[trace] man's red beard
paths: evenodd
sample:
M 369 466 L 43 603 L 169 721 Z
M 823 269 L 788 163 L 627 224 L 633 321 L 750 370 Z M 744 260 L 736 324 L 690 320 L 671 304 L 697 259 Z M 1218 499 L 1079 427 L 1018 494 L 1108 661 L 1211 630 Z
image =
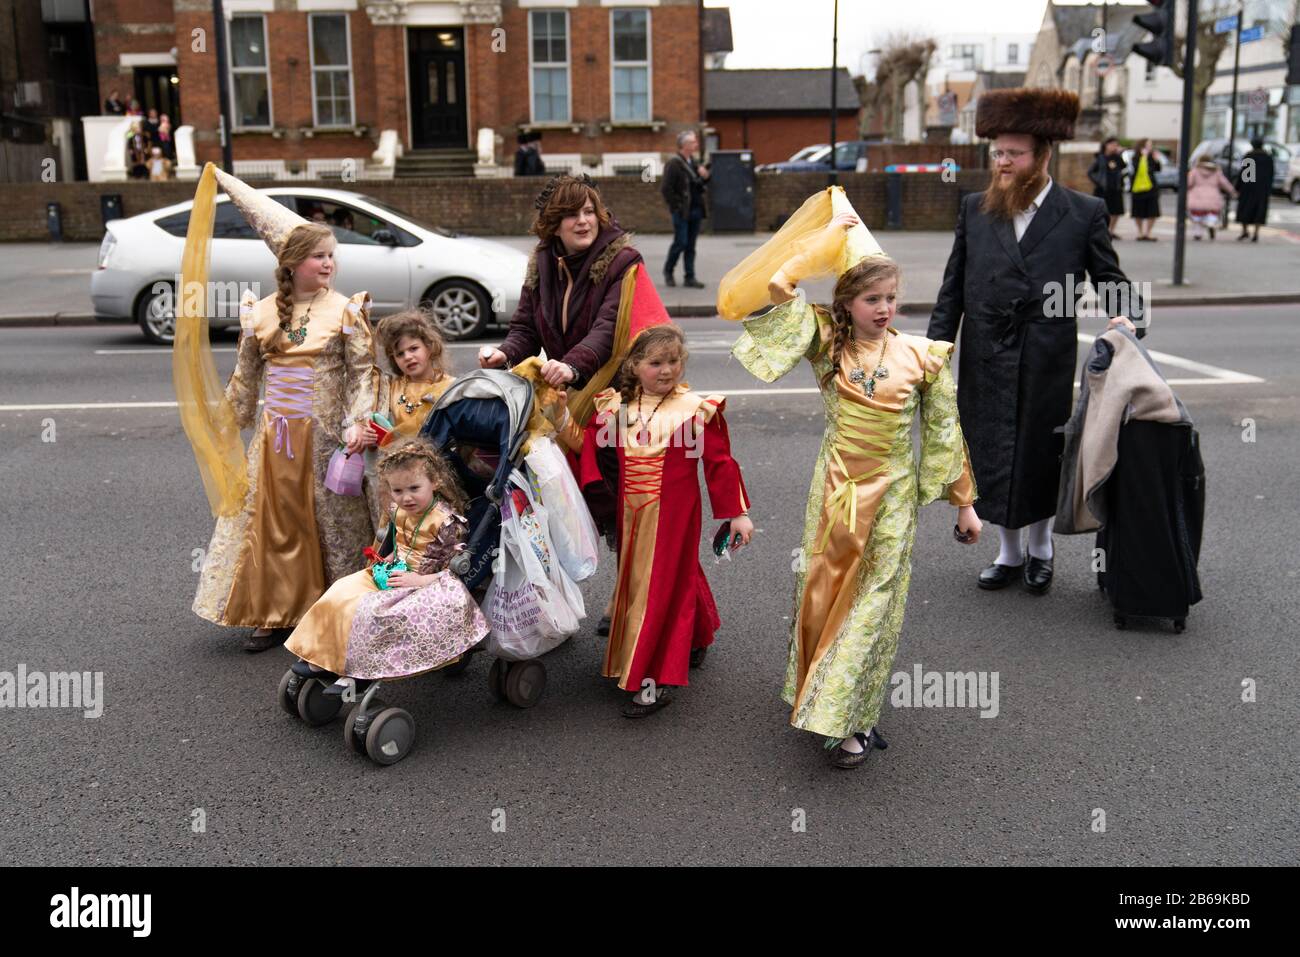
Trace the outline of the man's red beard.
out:
M 1046 184 L 1047 176 L 1042 167 L 1034 167 L 1027 170 L 1016 172 L 1009 183 L 1004 184 L 1002 175 L 995 169 L 981 205 L 981 210 L 994 218 L 1010 220 L 1017 214 L 1027 209 L 1033 200 Z

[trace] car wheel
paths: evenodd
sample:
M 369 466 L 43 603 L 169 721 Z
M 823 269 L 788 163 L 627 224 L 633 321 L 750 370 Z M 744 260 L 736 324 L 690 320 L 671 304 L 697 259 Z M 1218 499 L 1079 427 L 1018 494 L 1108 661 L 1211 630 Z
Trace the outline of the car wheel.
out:
M 1292 183 L 1290 189 L 1290 198 L 1293 203 L 1300 204 L 1300 179 L 1298 179 Z
M 439 283 L 426 292 L 420 306 L 428 311 L 441 334 L 449 341 L 470 339 L 482 335 L 493 316 L 489 300 L 483 289 L 476 284 L 466 280 L 454 279 Z
M 173 290 L 171 283 L 155 283 L 138 300 L 136 311 L 137 321 L 146 339 L 152 343 L 160 345 L 170 345 L 174 342 L 175 332 L 175 307 Z

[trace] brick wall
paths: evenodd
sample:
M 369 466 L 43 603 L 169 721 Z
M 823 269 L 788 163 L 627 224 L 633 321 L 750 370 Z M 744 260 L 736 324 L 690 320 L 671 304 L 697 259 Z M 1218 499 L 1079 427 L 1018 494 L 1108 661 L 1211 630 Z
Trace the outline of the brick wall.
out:
M 749 115 L 709 114 L 708 122 L 718 133 L 718 148 L 727 150 L 748 149 L 754 151 L 756 164 L 786 161 L 798 150 L 806 146 L 828 142 L 830 110 L 823 115 Z M 858 137 L 857 109 L 840 112 L 837 122 L 837 140 L 850 140 Z
M 531 179 L 464 179 L 363 182 L 360 190 L 410 214 L 415 219 L 474 234 L 497 235 L 526 235 L 534 213 L 533 200 L 541 183 Z M 61 203 L 65 238 L 77 241 L 99 241 L 103 234 L 100 210 L 101 195 L 120 194 L 125 217 L 191 199 L 196 184 L 174 181 L 165 183 L 23 183 L 6 185 L 6 216 L 0 219 L 0 241 L 42 241 L 48 238 L 45 205 L 52 201 Z M 945 231 L 954 228 L 960 194 L 985 188 L 987 172 L 961 172 L 952 184 L 931 173 L 902 176 L 904 229 Z M 656 183 L 644 183 L 635 176 L 601 179 L 602 195 L 624 228 L 645 233 L 670 233 L 671 224 Z M 766 174 L 758 177 L 755 193 L 757 229 L 774 230 L 811 194 L 826 186 L 825 174 Z M 886 228 L 886 175 L 877 173 L 841 175 L 840 180 L 857 210 L 871 229 Z M 338 189 L 338 182 L 314 184 Z

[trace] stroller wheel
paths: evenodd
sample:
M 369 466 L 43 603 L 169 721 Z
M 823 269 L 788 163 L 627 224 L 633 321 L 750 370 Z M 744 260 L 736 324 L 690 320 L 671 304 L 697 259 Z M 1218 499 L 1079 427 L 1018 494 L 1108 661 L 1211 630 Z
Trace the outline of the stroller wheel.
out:
M 1128 622 L 1126 616 L 1116 613 L 1113 617 L 1115 627 L 1120 630 L 1126 630 Z
M 277 693 L 277 700 L 284 711 L 295 718 L 299 717 L 297 705 L 297 697 L 303 679 L 288 669 L 280 681 Z
M 310 726 L 319 726 L 329 723 L 337 716 L 342 707 L 342 698 L 337 696 L 328 696 L 324 694 L 326 686 L 315 678 L 303 681 L 296 700 L 296 706 L 299 717 Z
M 382 765 L 391 765 L 405 757 L 410 751 L 414 742 L 415 724 L 409 712 L 392 706 L 379 712 L 372 720 L 366 734 L 365 753 L 376 763 Z
M 1182 618 L 1173 619 L 1173 625 L 1175 633 L 1183 633 L 1186 626 L 1186 620 Z
M 488 688 L 493 697 L 499 701 L 506 699 L 506 679 L 510 668 L 509 663 L 499 658 L 494 660 L 488 675 Z
M 514 663 L 506 674 L 505 685 L 505 697 L 512 704 L 522 709 L 532 708 L 540 699 L 546 686 L 546 668 L 540 661 L 530 660 Z

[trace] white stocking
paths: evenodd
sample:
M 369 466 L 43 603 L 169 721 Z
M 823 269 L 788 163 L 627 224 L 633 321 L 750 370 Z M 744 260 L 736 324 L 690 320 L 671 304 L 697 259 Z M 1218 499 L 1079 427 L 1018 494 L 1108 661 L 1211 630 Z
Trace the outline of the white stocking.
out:
M 1020 537 L 1020 529 L 1009 529 L 991 523 L 987 523 L 990 528 L 996 529 L 999 535 L 1000 549 L 998 556 L 995 560 L 996 564 L 1013 567 L 1021 565 L 1024 561 Z
M 1031 557 L 1046 560 L 1052 558 L 1054 553 L 1051 530 L 1053 516 L 1028 525 L 1028 551 Z

